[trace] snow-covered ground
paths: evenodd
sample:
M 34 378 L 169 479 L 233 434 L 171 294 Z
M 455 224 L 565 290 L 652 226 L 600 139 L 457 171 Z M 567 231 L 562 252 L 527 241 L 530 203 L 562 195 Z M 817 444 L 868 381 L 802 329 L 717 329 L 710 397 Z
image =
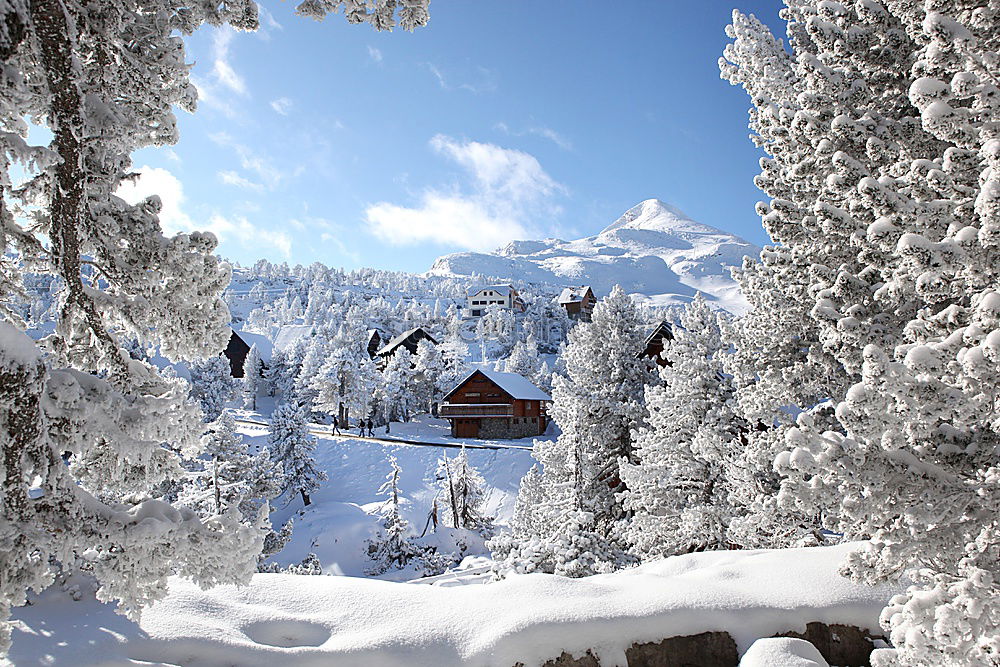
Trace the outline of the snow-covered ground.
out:
M 379 526 L 378 504 L 386 499 L 377 493 L 389 470 L 388 455 L 395 456 L 401 468 L 401 513 L 418 534 L 422 531 L 440 487 L 436 474 L 439 458 L 456 456 L 456 449 L 421 445 L 389 444 L 378 439 L 330 436 L 330 426 L 316 425 L 313 431 L 317 438 L 316 464 L 329 477 L 312 496 L 313 504 L 304 509 L 297 495 L 286 503 L 281 498 L 271 519 L 276 528 L 290 518 L 295 519 L 291 541 L 271 560 L 283 566 L 298 563 L 311 552 L 317 556 L 326 574 L 363 576 L 372 563 L 366 553 L 366 540 L 376 536 Z M 483 475 L 489 494 L 485 509 L 501 526 L 511 517 L 520 480 L 532 464 L 529 440 L 503 441 L 467 440 L 471 444 L 515 444 L 517 449 L 468 449 L 469 462 Z M 422 415 L 407 423 L 392 423 L 389 434 L 376 428 L 376 436 L 409 439 L 427 442 L 463 442 L 449 436 L 447 421 Z M 266 443 L 268 427 L 238 422 L 238 430 L 253 449 Z M 383 578 L 410 579 L 419 575 L 415 571 L 389 571 Z M 457 536 L 441 530 L 439 549 L 454 551 L 449 541 Z M 482 554 L 482 542 L 469 544 L 470 555 Z M 263 421 L 264 417 L 239 411 L 242 418 Z M 356 436 L 357 429 L 346 432 Z
M 625 663 L 624 649 L 633 644 L 710 631 L 729 631 L 742 654 L 758 639 L 787 631 L 803 631 L 807 622 L 843 623 L 878 632 L 878 615 L 892 591 L 861 586 L 839 576 L 836 569 L 854 545 L 771 551 L 708 552 L 675 557 L 620 572 L 575 580 L 544 574 L 514 575 L 503 581 L 479 586 L 422 586 L 351 577 L 284 575 L 256 575 L 247 587 L 222 586 L 206 591 L 180 579 L 171 580 L 169 597 L 147 609 L 140 623 L 128 622 L 87 594 L 73 604 L 59 588 L 50 589 L 34 605 L 17 609 L 12 659 L 17 666 L 32 664 L 117 667 L 122 665 L 261 666 L 349 665 L 353 667 L 407 665 L 509 667 L 518 661 L 534 666 L 565 651 L 579 655 L 591 648 L 605 666 Z M 762 655 L 796 655 L 803 647 L 783 642 L 761 647 Z

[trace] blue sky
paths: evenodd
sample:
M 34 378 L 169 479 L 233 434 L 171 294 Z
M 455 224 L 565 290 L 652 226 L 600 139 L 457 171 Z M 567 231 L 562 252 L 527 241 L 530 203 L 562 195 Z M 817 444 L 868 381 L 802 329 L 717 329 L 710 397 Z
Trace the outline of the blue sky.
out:
M 293 15 L 294 2 L 264 1 L 259 34 L 207 27 L 188 40 L 188 59 L 201 97 L 197 114 L 178 113 L 182 140 L 173 147 L 139 151 L 134 159 L 145 175 L 130 197 L 156 191 L 164 200 L 163 222 L 166 230 L 210 229 L 220 237 L 220 254 L 246 265 L 261 257 L 280 262 L 423 271 L 441 254 L 467 249 L 488 250 L 515 238 L 576 238 L 596 233 L 637 202 L 655 196 L 684 210 L 690 217 L 762 244 L 766 239 L 752 205 L 763 196 L 752 184 L 759 156 L 747 137 L 747 97 L 718 77 L 717 61 L 727 40 L 724 31 L 734 5 L 732 1 L 631 0 L 614 4 L 559 0 L 433 0 L 429 27 L 413 32 L 378 33 L 335 16 L 319 23 Z M 743 3 L 737 6 L 777 28 L 778 2 Z

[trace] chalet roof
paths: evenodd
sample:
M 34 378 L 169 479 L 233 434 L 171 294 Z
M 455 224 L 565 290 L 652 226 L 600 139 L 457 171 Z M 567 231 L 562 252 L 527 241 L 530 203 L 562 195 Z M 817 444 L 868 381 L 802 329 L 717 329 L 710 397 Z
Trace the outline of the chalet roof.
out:
M 481 373 L 516 400 L 528 400 L 551 401 L 551 397 L 526 378 L 516 373 L 501 372 L 486 368 L 478 368 L 469 374 L 462 380 L 445 396 L 445 400 L 477 373 Z
M 311 325 L 297 324 L 290 324 L 279 327 L 274 338 L 274 348 L 286 353 L 293 348 L 299 341 L 311 337 L 314 333 L 314 327 Z
M 485 290 L 492 290 L 498 292 L 503 296 L 509 296 L 514 290 L 513 286 L 509 285 L 487 285 L 485 286 L 477 286 L 469 288 L 467 292 L 467 296 L 471 297 L 476 295 Z
M 673 326 L 670 322 L 663 320 L 651 328 L 645 339 L 644 346 L 647 347 L 659 338 L 663 338 L 667 340 L 672 340 L 674 337 L 672 330 Z
M 243 331 L 232 330 L 236 335 L 245 342 L 248 347 L 255 345 L 257 346 L 258 353 L 262 361 L 266 363 L 271 360 L 275 345 L 265 336 L 260 334 Z
M 579 302 L 583 300 L 587 292 L 591 291 L 591 287 L 588 285 L 582 285 L 584 286 L 568 287 L 563 289 L 559 297 L 559 304 L 565 304 Z
M 385 344 L 376 354 L 379 356 L 385 356 L 394 353 L 397 348 L 402 345 L 412 336 L 418 332 L 422 332 L 424 338 L 437 345 L 437 341 L 432 337 L 421 327 L 416 327 L 398 335 Z

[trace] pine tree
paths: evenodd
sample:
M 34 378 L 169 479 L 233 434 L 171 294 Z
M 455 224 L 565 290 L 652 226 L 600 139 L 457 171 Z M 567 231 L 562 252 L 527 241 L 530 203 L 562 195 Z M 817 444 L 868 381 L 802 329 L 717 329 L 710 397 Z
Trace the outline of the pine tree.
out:
M 400 420 L 408 422 L 417 405 L 414 383 L 416 372 L 412 354 L 405 347 L 400 347 L 390 358 L 381 374 L 381 381 L 376 389 L 375 397 L 385 422 Z
M 380 540 L 368 540 L 368 555 L 375 563 L 367 572 L 373 575 L 379 575 L 391 568 L 402 569 L 412 559 L 423 553 L 423 549 L 418 548 L 409 536 L 409 524 L 400 514 L 399 478 L 402 471 L 395 457 L 389 454 L 388 459 L 390 470 L 377 494 L 387 497 L 380 510 L 383 517 L 381 524 L 383 536 Z
M 251 347 L 244 361 L 243 368 L 243 385 L 244 407 L 249 409 L 256 410 L 256 401 L 263 379 L 263 363 L 255 342 Z
M 594 308 L 592 322 L 579 324 L 570 333 L 564 355 L 567 377 L 557 376 L 554 380 L 552 415 L 563 431 L 556 442 L 536 441 L 532 455 L 542 464 L 542 475 L 520 490 L 538 497 L 517 499 L 520 506 L 532 502 L 543 519 L 523 522 L 512 535 L 490 542 L 495 556 L 503 568 L 525 571 L 541 570 L 579 577 L 613 569 L 631 561 L 624 551 L 623 534 L 627 516 L 620 499 L 624 488 L 619 469 L 622 464 L 638 462 L 631 435 L 645 420 L 644 387 L 654 377 L 648 364 L 637 356 L 642 347 L 642 332 L 633 302 L 618 286 Z M 544 527 L 546 533 L 533 533 L 535 527 Z
M 326 474 L 317 468 L 313 457 L 317 441 L 309 434 L 304 408 L 290 403 L 283 403 L 274 410 L 270 423 L 270 431 L 268 437 L 268 446 L 271 458 L 281 466 L 283 477 L 281 493 L 287 495 L 299 493 L 305 507 L 311 504 L 310 494 L 326 479 Z
M 204 414 L 204 421 L 209 422 L 215 421 L 222 413 L 227 403 L 234 398 L 236 394 L 237 384 L 231 375 L 230 365 L 227 359 L 220 355 L 193 362 L 190 368 L 191 386 L 191 397 L 198 401 Z
M 358 311 L 353 309 L 345 322 L 328 344 L 327 355 L 310 384 L 316 395 L 316 405 L 319 410 L 336 414 L 342 422 L 352 413 L 360 418 L 370 413 L 373 391 L 379 379 L 375 363 L 369 356 L 366 346 L 367 341 L 364 323 Z
M 208 432 L 202 437 L 203 468 L 191 475 L 179 495 L 179 501 L 206 516 L 220 513 L 227 507 L 238 507 L 244 521 L 252 524 L 259 517 L 262 506 L 279 495 L 281 491 L 281 472 L 271 460 L 266 450 L 256 455 L 250 454 L 244 441 L 236 432 L 232 416 L 225 410 L 216 421 L 210 424 Z
M 487 535 L 492 531 L 492 519 L 483 514 L 484 506 L 487 499 L 484 480 L 479 472 L 469 463 L 467 451 L 463 445 L 458 456 L 453 459 L 443 456 L 438 463 L 437 478 L 441 486 L 440 495 L 444 498 L 453 527 L 475 530 Z
M 450 387 L 443 386 L 442 376 L 445 372 L 445 361 L 441 351 L 438 346 L 426 340 L 420 340 L 417 346 L 417 353 L 414 360 L 416 375 L 415 379 L 418 387 L 418 403 L 427 407 L 427 411 L 431 412 L 433 407 Z
M 725 350 L 716 314 L 712 312 L 700 292 L 681 313 L 679 326 L 673 328 L 673 338 L 665 348 L 664 355 L 668 363 L 660 372 L 661 383 L 645 387 L 645 402 L 649 412 L 648 425 L 639 429 L 635 444 L 639 464 L 622 465 L 621 472 L 626 489 L 623 496 L 624 508 L 633 514 L 625 534 L 632 553 L 644 559 L 710 549 L 729 548 L 728 526 L 736 511 L 730 499 L 731 487 L 739 481 L 736 472 L 742 470 L 742 435 L 748 429 L 733 411 L 731 386 L 722 372 L 721 357 Z
M 896 649 L 876 652 L 875 665 L 987 664 L 995 661 L 1000 634 L 1000 495 L 997 491 L 1000 340 L 1000 261 L 1000 150 L 995 128 L 1000 120 L 1000 79 L 996 66 L 1000 40 L 996 11 L 988 6 L 944 0 L 929 4 L 897 1 L 856 3 L 794 2 L 783 12 L 791 39 L 789 55 L 754 19 L 735 14 L 723 75 L 748 89 L 754 104 L 750 119 L 759 144 L 770 153 L 756 182 L 772 200 L 759 208 L 775 246 L 764 250 L 761 267 L 746 266 L 748 299 L 765 307 L 743 339 L 747 357 L 761 358 L 761 372 L 747 372 L 748 386 L 786 384 L 798 392 L 797 379 L 819 399 L 784 432 L 789 450 L 779 454 L 774 466 L 786 476 L 778 499 L 784 508 L 823 513 L 827 526 L 851 539 L 869 539 L 870 547 L 851 556 L 845 571 L 868 581 L 894 580 L 907 573 L 915 585 L 892 601 L 881 619 Z M 746 402 L 752 409 L 768 410 L 760 395 Z M 767 329 L 769 312 L 782 327 Z M 781 407 L 779 391 L 769 409 Z

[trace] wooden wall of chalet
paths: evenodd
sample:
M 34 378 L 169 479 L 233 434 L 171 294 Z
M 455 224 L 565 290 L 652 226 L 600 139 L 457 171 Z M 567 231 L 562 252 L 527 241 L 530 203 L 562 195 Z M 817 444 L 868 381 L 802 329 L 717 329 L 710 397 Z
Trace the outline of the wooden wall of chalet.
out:
M 482 374 L 475 374 L 448 397 L 447 402 L 453 404 L 513 404 L 513 417 L 537 417 L 542 415 L 541 402 L 536 400 L 530 401 L 514 399 L 495 383 Z

